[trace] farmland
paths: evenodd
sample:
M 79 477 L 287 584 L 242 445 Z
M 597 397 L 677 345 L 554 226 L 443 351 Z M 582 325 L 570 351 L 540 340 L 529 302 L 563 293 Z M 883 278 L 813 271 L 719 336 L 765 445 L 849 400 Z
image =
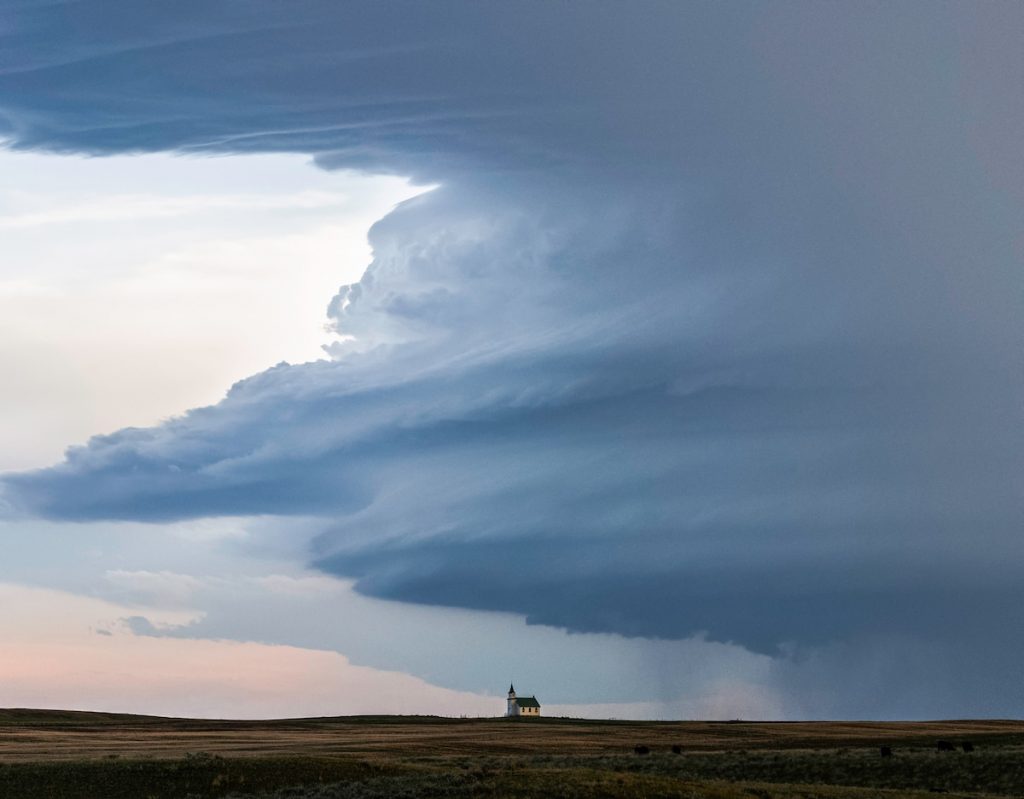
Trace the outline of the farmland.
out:
M 952 795 L 1024 796 L 1024 723 L 1015 721 L 873 722 L 644 722 L 555 719 L 446 719 L 427 717 L 354 717 L 261 721 L 211 721 L 58 711 L 0 710 L 0 797 L 91 799 L 258 796 L 280 799 L 389 796 L 595 796 L 776 797 L 823 797 L 912 796 L 940 791 Z M 957 752 L 936 752 L 937 740 L 956 742 Z M 879 745 L 891 746 L 894 757 L 880 758 Z M 635 745 L 649 747 L 649 755 L 634 755 Z M 973 752 L 961 751 L 964 740 L 973 744 Z

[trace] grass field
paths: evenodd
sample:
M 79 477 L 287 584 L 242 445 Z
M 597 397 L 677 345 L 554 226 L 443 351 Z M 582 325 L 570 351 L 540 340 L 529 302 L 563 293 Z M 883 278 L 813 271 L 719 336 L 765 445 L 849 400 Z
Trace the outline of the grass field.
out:
M 955 796 L 1024 796 L 1024 723 L 1015 721 L 960 721 L 904 723 L 841 722 L 756 723 L 746 722 L 612 722 L 545 718 L 525 720 L 406 717 L 356 717 L 266 721 L 209 721 L 55 711 L 0 710 L 0 796 L 4 799 L 156 799 L 258 796 L 279 799 L 446 796 L 676 797 L 806 799 L 933 795 L 937 790 Z M 974 744 L 974 752 L 936 752 L 939 739 Z M 881 743 L 894 748 L 893 758 L 880 758 Z M 635 755 L 632 748 L 640 743 L 650 748 L 650 755 Z

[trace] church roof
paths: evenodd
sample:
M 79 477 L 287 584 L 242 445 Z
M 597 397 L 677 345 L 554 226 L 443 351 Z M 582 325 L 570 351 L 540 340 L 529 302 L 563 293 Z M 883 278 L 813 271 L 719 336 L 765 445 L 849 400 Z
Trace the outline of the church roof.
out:
M 518 707 L 540 707 L 540 703 L 535 699 L 537 698 L 530 696 L 532 697 L 517 697 L 515 701 Z

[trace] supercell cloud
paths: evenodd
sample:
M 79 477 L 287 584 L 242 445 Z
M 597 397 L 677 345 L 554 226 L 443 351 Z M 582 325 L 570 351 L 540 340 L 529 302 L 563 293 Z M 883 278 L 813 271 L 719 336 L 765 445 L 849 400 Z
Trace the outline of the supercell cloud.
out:
M 26 514 L 73 521 L 99 519 L 162 521 L 220 515 L 319 516 L 323 528 L 307 558 L 373 596 L 440 605 L 519 611 L 535 622 L 571 629 L 673 639 L 704 633 L 763 653 L 830 645 L 823 663 L 846 641 L 914 641 L 943 652 L 968 649 L 993 676 L 1020 654 L 1024 174 L 1014 132 L 1024 125 L 1024 15 L 1014 6 L 788 4 L 202 4 L 160 20 L 158 10 L 122 4 L 21 4 L 0 24 L 0 126 L 14 147 L 97 153 L 286 151 L 309 153 L 324 168 L 394 172 L 441 184 L 398 208 L 371 230 L 374 258 L 362 279 L 330 300 L 329 315 L 339 336 L 327 361 L 278 366 L 235 385 L 221 403 L 153 427 L 94 438 L 51 469 L 6 476 L 5 502 Z M 963 653 L 950 661 L 951 674 L 975 668 Z

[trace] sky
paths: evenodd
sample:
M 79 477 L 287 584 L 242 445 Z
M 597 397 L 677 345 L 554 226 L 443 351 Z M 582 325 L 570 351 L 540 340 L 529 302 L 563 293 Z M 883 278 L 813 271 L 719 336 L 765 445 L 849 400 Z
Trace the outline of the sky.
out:
M 242 717 L 378 712 L 498 715 L 510 680 L 554 714 L 646 718 L 923 718 L 1020 715 L 1024 544 L 1024 171 L 1018 140 L 1024 121 L 1024 13 L 1018 4 L 644 3 L 209 3 L 15 2 L 0 6 L 0 365 L 6 377 L 0 399 L 0 636 L 0 704 Z

